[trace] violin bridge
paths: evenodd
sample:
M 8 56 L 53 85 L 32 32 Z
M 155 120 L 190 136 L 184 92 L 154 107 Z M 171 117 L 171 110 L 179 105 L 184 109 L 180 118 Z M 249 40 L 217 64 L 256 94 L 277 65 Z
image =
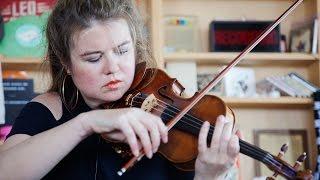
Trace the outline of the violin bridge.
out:
M 141 94 L 139 93 L 138 93 L 134 95 L 132 94 L 130 94 L 126 97 L 125 102 L 126 106 L 128 106 L 132 107 L 133 105 L 133 99 L 139 95 Z
M 157 98 L 153 95 L 155 94 L 150 94 L 143 102 L 141 106 L 141 109 L 145 110 L 143 111 L 151 112 L 153 108 L 157 106 L 158 105 Z

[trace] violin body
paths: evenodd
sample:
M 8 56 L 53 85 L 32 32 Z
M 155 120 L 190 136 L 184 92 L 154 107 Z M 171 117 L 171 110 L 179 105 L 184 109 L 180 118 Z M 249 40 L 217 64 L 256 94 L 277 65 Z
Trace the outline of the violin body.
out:
M 234 115 L 231 109 L 218 97 L 211 95 L 206 95 L 187 113 L 188 117 L 182 118 L 181 121 L 176 124 L 173 129 L 169 131 L 168 137 L 169 141 L 165 144 L 160 145 L 158 152 L 175 165 L 179 169 L 187 171 L 194 170 L 194 166 L 198 153 L 198 135 L 203 122 L 207 121 L 214 126 L 216 120 L 219 115 L 223 115 L 234 121 Z M 173 112 L 182 108 L 189 104 L 193 99 L 193 97 L 185 98 L 181 96 L 185 88 L 174 78 L 169 77 L 166 73 L 158 69 L 147 69 L 143 75 L 143 82 L 135 83 L 132 84 L 137 84 L 134 91 L 129 91 L 128 95 L 124 96 L 125 99 L 121 99 L 113 104 L 111 108 L 137 107 L 156 115 L 160 117 L 166 123 L 174 116 Z M 129 146 L 125 145 L 121 145 L 121 150 L 119 150 L 119 144 L 116 151 L 121 153 L 123 157 L 130 156 L 131 155 Z M 211 141 L 211 135 L 207 140 Z

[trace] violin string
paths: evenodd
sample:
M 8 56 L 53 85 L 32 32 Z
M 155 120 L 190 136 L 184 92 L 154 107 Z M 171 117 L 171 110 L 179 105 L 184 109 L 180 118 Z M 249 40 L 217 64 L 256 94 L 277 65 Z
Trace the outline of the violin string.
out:
M 255 154 L 250 154 L 261 160 L 265 160 L 272 164 L 276 166 L 275 164 L 276 163 L 280 164 L 279 163 L 279 162 L 274 159 L 271 155 L 267 153 L 262 150 L 258 149 L 250 144 L 240 139 L 239 141 L 242 150 L 247 150 L 247 152 L 252 152 Z M 195 119 L 195 121 L 191 119 L 184 117 L 185 119 L 190 121 L 194 123 L 196 123 L 196 125 L 200 125 L 200 127 L 196 127 L 193 125 L 187 122 L 182 119 L 180 121 L 185 123 L 199 130 L 201 127 L 202 121 L 199 120 L 195 117 L 191 116 L 188 114 L 186 114 L 186 115 Z M 166 105 L 166 107 L 162 106 L 159 103 L 158 105 L 165 109 L 168 106 L 178 111 L 180 110 L 175 107 L 170 105 L 165 102 L 161 101 L 162 100 L 156 99 L 160 102 L 161 102 Z M 209 132 L 210 135 L 212 135 L 214 127 L 215 126 L 210 125 Z M 156 109 L 154 109 L 162 113 L 168 115 L 169 117 L 173 117 L 173 116 L 169 114 Z M 146 99 L 139 97 L 135 97 L 143 100 L 145 100 Z M 176 112 L 173 111 L 169 109 L 168 110 L 175 114 Z M 135 102 L 143 104 L 142 103 L 142 102 L 135 101 Z M 275 163 L 274 162 L 271 161 L 275 161 Z
M 167 107 L 169 107 L 179 112 L 181 110 L 175 107 L 176 106 L 171 106 L 171 105 L 159 99 L 157 99 L 157 101 L 162 103 L 166 106 L 163 106 L 159 104 L 158 105 L 165 109 Z M 192 116 L 187 113 L 186 114 L 185 116 L 188 118 L 192 118 L 196 120 L 194 121 L 191 119 L 189 119 L 189 120 L 194 122 L 199 125 L 202 125 L 202 121 L 197 118 Z M 142 100 L 146 100 L 144 98 L 140 97 L 136 97 L 134 98 L 138 98 Z M 175 114 L 177 112 L 175 112 L 170 109 L 167 110 Z M 133 100 L 133 102 L 141 103 L 142 105 L 142 102 L 136 101 Z M 214 130 L 214 126 L 210 125 L 213 128 Z
M 268 158 L 269 160 L 273 160 L 274 160 L 272 156 L 271 155 L 271 159 L 269 158 L 267 153 L 260 151 L 262 150 L 256 149 L 257 148 L 251 146 L 248 144 L 243 143 L 243 141 L 240 141 L 241 148 L 250 152 L 254 152 L 253 156 L 254 155 L 258 158 L 262 160 Z M 182 118 L 180 121 L 185 123 L 193 127 L 198 130 L 202 127 L 201 126 L 202 121 L 198 120 L 200 122 L 197 122 L 191 119 L 187 118 L 185 119 L 190 121 L 188 122 L 183 120 Z M 214 134 L 213 133 L 214 126 L 210 125 L 209 132 L 210 135 Z M 175 117 L 167 113 L 161 111 L 157 109 L 153 108 L 153 109 L 159 111 L 157 112 L 163 113 L 168 116 L 171 117 Z M 139 103 L 143 103 L 138 101 L 133 100 L 133 102 Z M 178 109 L 170 105 L 167 106 L 169 106 L 178 110 Z M 191 122 L 196 124 L 196 126 L 192 124 L 188 123 Z M 169 109 L 171 112 L 175 114 L 177 112 L 174 112 Z M 143 100 L 145 99 L 138 97 L 137 97 L 135 97 Z M 164 107 L 159 104 L 157 104 L 163 108 L 166 108 Z M 163 104 L 167 104 L 166 103 L 162 101 Z M 213 129 L 210 131 L 211 127 Z M 197 118 L 193 117 L 194 118 L 197 120 Z M 273 163 L 269 161 L 270 163 L 275 164 Z M 161 101 L 160 99 L 159 101 Z
M 273 164 L 275 164 L 271 162 L 272 158 L 271 160 L 270 157 L 266 156 L 269 154 L 262 154 L 261 152 L 257 151 L 253 148 L 250 146 L 246 144 L 242 144 L 244 143 L 240 140 L 240 142 L 239 142 L 241 145 L 242 149 L 247 150 L 249 152 L 256 152 L 256 153 L 252 155 L 256 157 L 257 157 L 257 158 L 262 160 L 262 159 L 267 157 L 268 159 L 269 157 L 270 161 L 269 162 Z M 180 122 L 182 122 L 188 124 L 188 125 L 193 127 L 198 130 L 201 128 L 199 127 L 197 127 L 191 124 L 186 121 L 183 121 L 181 118 Z M 161 111 L 157 109 L 152 109 L 161 113 L 163 111 Z M 213 134 L 212 130 L 210 133 L 210 130 L 208 134 L 212 136 Z M 165 114 L 171 117 L 174 117 L 170 115 L 171 114 Z
M 255 156 L 257 159 L 264 160 L 266 162 L 267 162 L 271 165 L 276 166 L 278 165 L 274 161 L 273 156 L 269 157 L 268 154 L 261 154 L 261 152 L 257 151 L 252 147 L 242 143 L 240 139 L 240 142 L 242 149 L 247 150 L 247 152 L 257 152 L 251 155 Z M 180 121 L 185 123 L 199 130 L 200 128 L 188 123 L 189 122 L 183 121 L 180 120 Z M 163 112 L 157 109 L 153 109 L 159 112 Z M 165 114 L 171 117 L 174 117 L 170 115 L 171 114 Z M 210 135 L 212 135 L 212 132 L 209 132 Z
M 202 121 L 201 121 L 195 117 L 191 116 L 187 113 L 180 121 L 185 123 L 191 126 L 192 126 L 191 124 L 183 120 L 184 119 L 188 120 L 188 121 L 196 124 L 197 125 L 203 126 L 202 125 Z M 180 110 L 178 109 L 173 106 L 171 106 L 169 105 L 162 101 L 163 104 L 167 105 L 167 106 L 163 106 L 159 104 L 158 105 L 163 108 L 165 109 L 168 106 L 170 106 L 170 108 L 172 108 L 178 111 Z M 214 130 L 214 126 L 210 124 L 209 132 L 213 132 Z M 163 112 L 162 112 L 158 110 L 159 112 L 169 116 L 170 117 L 172 118 L 175 117 L 170 114 Z M 175 112 L 170 109 L 167 110 L 169 111 L 175 115 L 176 115 L 176 112 Z M 139 103 L 141 104 L 142 102 L 137 101 L 133 100 L 132 102 Z M 194 118 L 196 120 L 188 119 L 190 118 Z M 197 128 L 199 127 L 194 127 Z M 142 100 L 144 100 L 143 98 Z

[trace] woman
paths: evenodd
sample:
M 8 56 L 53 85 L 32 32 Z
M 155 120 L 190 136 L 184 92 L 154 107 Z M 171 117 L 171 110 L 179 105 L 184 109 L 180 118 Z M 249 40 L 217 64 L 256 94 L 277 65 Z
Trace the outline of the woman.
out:
M 143 179 L 169 179 L 174 178 L 193 179 L 224 179 L 228 170 L 232 165 L 239 151 L 238 137 L 232 133 L 232 123 L 223 116 L 219 116 L 211 144 L 207 145 L 206 139 L 209 127 L 208 123 L 203 124 L 199 137 L 199 153 L 196 161 L 195 172 L 183 172 L 176 169 L 160 156 L 154 154 L 157 150 L 161 141 L 165 144 L 168 140 L 168 133 L 165 125 L 160 118 L 136 108 L 114 109 L 100 109 L 100 104 L 111 103 L 121 98 L 130 87 L 133 81 L 136 64 L 142 61 L 152 64 L 152 60 L 146 38 L 143 34 L 143 24 L 135 6 L 131 0 L 59 0 L 57 4 L 49 18 L 46 31 L 48 42 L 47 59 L 50 63 L 52 83 L 50 90 L 46 93 L 38 96 L 25 106 L 16 120 L 14 126 L 0 152 L 0 179 L 130 179 L 134 178 Z M 100 135 L 103 133 L 108 139 L 122 141 L 128 143 L 133 154 L 137 156 L 141 146 L 149 159 L 144 159 L 135 167 L 120 178 L 115 174 L 124 162 L 120 157 Z

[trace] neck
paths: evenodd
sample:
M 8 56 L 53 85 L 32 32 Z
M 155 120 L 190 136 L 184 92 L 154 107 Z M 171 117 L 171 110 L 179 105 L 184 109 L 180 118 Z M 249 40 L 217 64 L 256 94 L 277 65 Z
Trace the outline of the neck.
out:
M 86 97 L 81 94 L 82 97 L 85 103 L 92 109 L 99 109 L 100 105 L 104 104 L 105 102 L 100 101 L 100 100 L 89 98 Z

